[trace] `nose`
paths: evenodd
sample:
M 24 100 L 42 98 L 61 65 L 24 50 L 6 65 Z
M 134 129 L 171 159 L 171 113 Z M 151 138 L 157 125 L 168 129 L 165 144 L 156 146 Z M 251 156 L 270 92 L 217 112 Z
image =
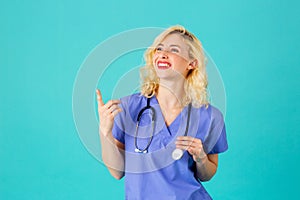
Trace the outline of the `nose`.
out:
M 163 59 L 167 59 L 168 57 L 168 55 L 166 51 L 161 51 L 160 53 L 160 57 Z

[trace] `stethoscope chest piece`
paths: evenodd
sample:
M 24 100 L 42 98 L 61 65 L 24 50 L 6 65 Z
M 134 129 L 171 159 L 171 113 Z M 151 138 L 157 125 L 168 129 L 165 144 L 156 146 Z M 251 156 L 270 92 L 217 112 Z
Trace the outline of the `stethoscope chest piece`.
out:
M 135 152 L 138 153 L 148 153 L 147 149 L 143 150 L 141 150 L 137 148 L 135 148 Z
M 179 149 L 175 149 L 172 153 L 172 158 L 175 160 L 179 160 L 183 155 L 183 150 Z

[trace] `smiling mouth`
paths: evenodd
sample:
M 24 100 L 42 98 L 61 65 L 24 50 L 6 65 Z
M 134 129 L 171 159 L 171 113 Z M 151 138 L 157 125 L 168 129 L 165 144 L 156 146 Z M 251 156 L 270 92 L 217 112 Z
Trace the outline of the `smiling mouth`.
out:
M 167 62 L 160 62 L 160 60 L 157 64 L 158 69 L 167 69 L 171 67 L 171 64 Z

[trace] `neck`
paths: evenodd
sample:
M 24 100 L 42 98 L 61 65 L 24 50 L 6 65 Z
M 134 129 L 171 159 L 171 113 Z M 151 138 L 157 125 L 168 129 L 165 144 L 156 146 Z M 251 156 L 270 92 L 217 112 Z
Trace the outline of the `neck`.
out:
M 184 87 L 184 83 L 185 79 L 179 79 L 175 81 L 167 80 L 160 80 L 160 82 L 157 94 L 157 98 L 160 104 L 164 106 L 165 108 L 170 109 L 176 109 L 181 108 L 183 107 L 183 103 L 182 101 L 185 95 Z

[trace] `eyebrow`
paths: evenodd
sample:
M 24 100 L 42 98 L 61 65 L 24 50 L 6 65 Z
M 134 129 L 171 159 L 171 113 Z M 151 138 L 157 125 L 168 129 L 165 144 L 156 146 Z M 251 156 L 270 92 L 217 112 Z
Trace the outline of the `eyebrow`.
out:
M 179 45 L 171 44 L 170 47 L 176 47 L 181 48 Z M 161 44 L 156 45 L 159 46 L 164 46 L 164 45 L 160 43 Z

